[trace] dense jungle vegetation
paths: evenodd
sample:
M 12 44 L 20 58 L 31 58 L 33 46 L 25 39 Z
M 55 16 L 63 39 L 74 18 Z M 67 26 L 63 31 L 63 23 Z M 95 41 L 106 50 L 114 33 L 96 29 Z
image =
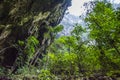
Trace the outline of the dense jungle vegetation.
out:
M 114 9 L 113 5 L 111 3 L 107 2 L 101 2 L 97 1 L 93 3 L 95 4 L 91 4 L 92 8 L 86 15 L 83 19 L 85 23 L 85 26 L 79 25 L 81 24 L 76 24 L 73 31 L 72 31 L 70 36 L 62 36 L 58 38 L 55 38 L 56 37 L 57 33 L 61 31 L 63 28 L 63 26 L 59 25 L 53 28 L 49 28 L 48 33 L 44 34 L 45 37 L 50 37 L 49 32 L 53 32 L 53 37 L 54 39 L 50 46 L 46 48 L 45 54 L 40 54 L 43 56 L 35 60 L 38 62 L 34 63 L 34 58 L 33 54 L 38 52 L 35 51 L 38 46 L 39 42 L 36 37 L 32 36 L 29 37 L 26 42 L 21 40 L 18 41 L 17 46 L 18 44 L 18 49 L 21 53 L 23 52 L 28 55 L 26 56 L 25 57 L 22 53 L 16 61 L 17 68 L 13 69 L 7 69 L 3 67 L 0 68 L 0 76 L 6 76 L 13 79 L 14 80 L 43 80 L 87 80 L 88 77 L 89 79 L 90 80 L 119 80 L 120 74 L 120 8 Z M 27 45 L 25 49 L 23 50 L 22 51 L 24 45 Z M 39 51 L 41 50 L 36 50 Z M 25 60 L 23 59 L 26 58 Z

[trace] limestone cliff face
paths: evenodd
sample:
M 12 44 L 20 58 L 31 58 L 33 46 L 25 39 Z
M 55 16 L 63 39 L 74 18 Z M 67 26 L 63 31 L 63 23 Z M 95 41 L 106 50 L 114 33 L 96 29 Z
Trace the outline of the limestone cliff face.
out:
M 71 0 L 0 0 L 0 65 L 7 66 L 5 65 L 11 66 L 14 64 L 16 57 L 17 59 L 18 52 L 17 48 L 15 46 L 19 39 L 25 41 L 29 36 L 33 35 L 37 37 L 39 39 L 40 43 L 40 48 L 46 42 L 44 38 L 44 32 L 45 34 L 48 30 L 47 27 L 53 27 L 60 23 L 60 22 L 63 17 L 65 11 L 70 4 Z

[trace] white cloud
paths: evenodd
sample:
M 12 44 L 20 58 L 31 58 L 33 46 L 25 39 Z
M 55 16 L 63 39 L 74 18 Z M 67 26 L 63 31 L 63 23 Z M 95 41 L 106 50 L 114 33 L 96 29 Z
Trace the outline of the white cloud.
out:
M 69 13 L 77 16 L 81 15 L 84 11 L 83 5 L 86 1 L 87 2 L 92 0 L 72 0 L 72 6 L 68 8 L 68 12 L 71 12 Z
M 72 0 L 72 6 L 68 8 L 68 12 L 71 14 L 76 15 L 74 16 L 79 16 L 84 13 L 84 9 L 83 5 L 85 2 L 94 1 L 92 0 Z M 120 0 L 110 0 L 111 3 L 120 3 Z
M 111 2 L 116 3 L 120 3 L 120 0 L 111 0 Z

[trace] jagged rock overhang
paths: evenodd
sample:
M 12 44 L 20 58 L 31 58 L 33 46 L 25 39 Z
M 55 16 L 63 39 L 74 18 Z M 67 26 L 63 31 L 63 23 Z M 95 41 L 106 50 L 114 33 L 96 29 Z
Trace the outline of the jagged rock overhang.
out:
M 43 42 L 44 38 L 44 33 L 46 33 L 48 31 L 46 27 L 51 26 L 53 27 L 60 23 L 60 22 L 62 19 L 65 12 L 65 11 L 70 4 L 71 0 L 20 0 L 1 0 L 0 3 L 0 64 L 3 64 L 4 66 L 9 65 L 7 66 L 12 66 L 18 55 L 18 51 L 17 50 L 14 46 L 18 41 L 19 40 L 25 40 L 31 35 L 35 36 L 39 39 L 40 43 L 41 44 L 45 44 L 45 45 L 47 44 Z

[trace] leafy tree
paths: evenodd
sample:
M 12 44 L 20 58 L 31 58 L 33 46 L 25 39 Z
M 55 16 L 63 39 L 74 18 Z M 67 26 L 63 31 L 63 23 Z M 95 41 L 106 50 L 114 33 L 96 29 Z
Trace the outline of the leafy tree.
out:
M 60 39 L 55 40 L 54 44 L 51 46 L 55 47 L 54 51 L 56 51 L 52 53 L 64 53 L 65 55 L 65 52 L 77 54 L 77 57 L 76 62 L 79 70 L 78 71 L 83 73 L 84 74 L 86 73 L 84 72 L 93 73 L 99 71 L 103 73 L 104 74 L 113 70 L 117 70 L 120 68 L 119 65 L 120 64 L 119 61 L 120 60 L 119 57 L 120 57 L 119 52 L 120 52 L 119 49 L 120 44 L 119 41 L 119 25 L 120 27 L 119 18 L 119 9 L 117 10 L 114 9 L 111 4 L 105 1 L 101 2 L 99 2 L 97 1 L 94 6 L 93 10 L 86 16 L 85 20 L 88 26 L 87 30 L 81 26 L 77 24 L 74 29 L 71 33 L 71 36 L 65 36 L 58 38 Z M 89 32 L 89 40 L 83 40 L 84 33 L 86 33 L 86 30 L 88 34 Z M 60 50 L 57 50 L 58 49 Z
M 74 75 L 83 76 L 89 76 L 93 75 L 97 73 L 102 73 L 100 74 L 106 75 L 106 74 L 110 76 L 115 74 L 120 74 L 120 66 L 119 68 L 120 62 L 120 14 L 120 8 L 116 9 L 114 9 L 110 3 L 105 0 L 103 1 L 96 1 L 92 3 L 92 8 L 87 14 L 85 20 L 87 27 L 82 26 L 78 24 L 74 25 L 74 30 L 72 31 L 70 36 L 63 36 L 55 38 L 57 35 L 57 33 L 63 29 L 63 26 L 59 25 L 57 27 L 51 28 L 53 27 L 48 27 L 48 32 L 44 34 L 44 38 L 47 40 L 48 39 L 53 39 L 51 40 L 51 44 L 47 49 L 47 54 L 42 57 L 44 58 L 39 60 L 37 68 L 38 72 L 38 78 L 41 79 L 46 80 L 50 80 L 54 79 L 59 76 L 57 75 L 68 76 Z M 22 60 L 26 60 L 26 62 L 29 62 L 33 57 L 35 53 L 38 48 L 37 47 L 39 46 L 39 42 L 34 36 L 30 36 L 26 41 L 27 42 L 19 41 L 18 41 L 20 49 L 26 49 L 22 52 Z M 29 72 L 29 68 L 22 68 L 25 73 Z M 85 34 L 89 34 L 85 37 L 88 39 L 84 39 Z
M 117 60 L 118 59 L 119 60 L 120 55 L 119 55 L 120 53 L 119 48 L 120 44 L 118 38 L 119 40 L 119 34 L 115 34 L 120 31 L 119 30 L 118 27 L 119 29 L 120 24 L 116 17 L 116 11 L 113 9 L 111 4 L 107 2 L 106 3 L 104 2 L 97 2 L 97 3 L 93 9 L 93 11 L 89 14 L 88 15 L 85 20 L 86 20 L 87 23 L 90 30 L 90 34 L 89 35 L 90 39 L 93 39 L 95 43 L 95 45 L 94 45 L 99 51 L 100 54 L 99 57 L 100 64 L 102 67 L 103 72 L 110 71 L 112 69 L 118 69 L 120 68 L 119 65 L 120 63 L 117 63 Z M 112 58 L 110 58 L 110 56 L 111 54 L 112 56 Z M 116 57 L 117 59 L 114 58 L 113 57 Z

